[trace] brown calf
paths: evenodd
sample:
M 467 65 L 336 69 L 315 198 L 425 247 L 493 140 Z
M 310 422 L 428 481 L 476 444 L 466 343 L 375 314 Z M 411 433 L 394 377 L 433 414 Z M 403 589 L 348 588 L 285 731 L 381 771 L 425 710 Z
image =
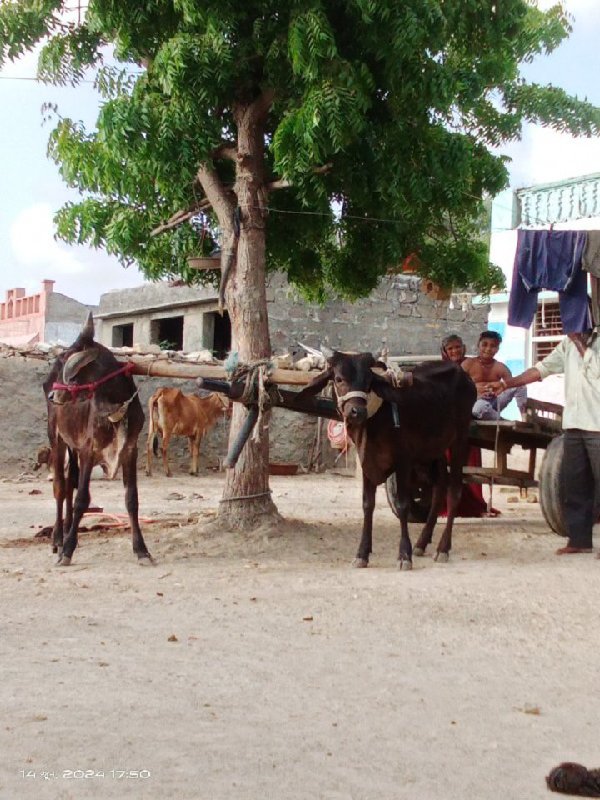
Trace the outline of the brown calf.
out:
M 168 459 L 168 446 L 172 436 L 188 436 L 191 460 L 190 474 L 197 475 L 200 443 L 203 435 L 212 428 L 220 416 L 229 411 L 229 398 L 217 393 L 211 393 L 202 397 L 195 395 L 186 395 L 176 388 L 161 387 L 153 394 L 148 403 L 149 419 L 146 475 L 152 475 L 152 453 L 157 454 L 158 446 L 158 436 L 162 435 L 162 457 L 165 474 L 171 477 Z

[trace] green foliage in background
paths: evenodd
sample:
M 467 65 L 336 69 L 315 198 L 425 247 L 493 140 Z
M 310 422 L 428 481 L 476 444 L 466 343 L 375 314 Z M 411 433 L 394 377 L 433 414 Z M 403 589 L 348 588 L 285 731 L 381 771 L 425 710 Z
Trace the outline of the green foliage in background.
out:
M 221 157 L 220 147 L 238 145 L 233 108 L 267 92 L 273 97 L 264 144 L 265 182 L 279 181 L 288 187 L 265 193 L 267 209 L 267 270 L 283 270 L 307 297 L 322 298 L 330 291 L 352 299 L 370 292 L 381 276 L 411 253 L 418 253 L 423 272 L 441 284 L 469 287 L 484 294 L 504 282 L 499 270 L 490 264 L 480 229 L 485 200 L 507 186 L 506 164 L 492 149 L 519 137 L 526 119 L 585 136 L 599 135 L 600 110 L 554 87 L 525 84 L 518 65 L 553 50 L 569 33 L 571 23 L 559 4 L 544 13 L 525 0 L 197 0 L 89 0 L 79 19 L 72 0 L 9 0 L 0 7 L 0 64 L 44 42 L 38 66 L 41 80 L 70 85 L 93 73 L 102 102 L 95 130 L 86 130 L 78 121 L 59 117 L 48 146 L 66 184 L 81 191 L 81 201 L 67 204 L 57 215 L 58 235 L 65 240 L 103 248 L 126 264 L 135 261 L 150 279 L 180 277 L 187 281 L 204 279 L 188 267 L 187 258 L 213 248 L 215 228 L 210 212 L 198 227 L 188 222 L 156 237 L 149 233 L 178 211 L 197 207 L 204 195 L 197 178 L 198 164 L 212 162 L 223 185 L 233 183 L 235 161 Z

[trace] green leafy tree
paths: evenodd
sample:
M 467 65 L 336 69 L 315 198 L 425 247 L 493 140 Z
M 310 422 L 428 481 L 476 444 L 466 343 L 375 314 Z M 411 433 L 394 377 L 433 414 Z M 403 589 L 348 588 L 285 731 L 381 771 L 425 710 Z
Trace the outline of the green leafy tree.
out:
M 503 279 L 489 262 L 479 223 L 484 197 L 494 195 L 508 183 L 505 163 L 492 148 L 519 137 L 525 119 L 584 136 L 598 135 L 600 111 L 554 87 L 525 84 L 518 65 L 553 49 L 569 34 L 570 20 L 558 4 L 544 14 L 527 0 L 170 0 L 95 0 L 71 23 L 73 0 L 5 0 L 0 9 L 0 61 L 14 59 L 43 40 L 38 72 L 42 81 L 76 84 L 93 67 L 103 101 L 95 129 L 89 132 L 75 120 L 59 118 L 48 145 L 66 183 L 82 191 L 82 201 L 65 205 L 57 214 L 57 234 L 67 241 L 101 247 L 128 263 L 134 260 L 150 279 L 176 276 L 192 282 L 201 278 L 189 268 L 188 258 L 211 250 L 217 230 L 222 248 L 221 295 L 231 317 L 234 347 L 246 363 L 270 355 L 265 288 L 265 270 L 282 270 L 309 298 L 323 298 L 331 291 L 349 299 L 368 293 L 389 269 L 414 252 L 423 271 L 444 286 L 453 284 L 486 293 Z M 221 514 L 239 523 L 275 510 L 268 493 L 268 440 L 264 434 L 246 446 L 238 467 L 227 476 Z M 232 428 L 232 437 L 242 421 L 238 407 Z M 104 63 L 107 47 L 112 47 L 111 66 Z

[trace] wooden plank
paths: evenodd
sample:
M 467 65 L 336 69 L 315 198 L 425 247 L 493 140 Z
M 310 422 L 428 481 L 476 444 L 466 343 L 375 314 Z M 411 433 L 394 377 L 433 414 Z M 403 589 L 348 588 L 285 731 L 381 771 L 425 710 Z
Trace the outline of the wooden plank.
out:
M 228 380 L 228 374 L 223 366 L 188 362 L 174 361 L 168 359 L 136 355 L 116 356 L 121 363 L 131 362 L 134 366 L 133 374 L 148 377 L 175 378 L 189 380 L 201 377 Z M 320 371 L 308 371 L 297 370 L 273 369 L 270 376 L 271 381 L 278 384 L 303 386 L 308 384 Z
M 495 484 L 522 487 L 535 487 L 539 484 L 535 479 L 524 472 L 513 470 L 509 470 L 507 474 L 496 468 L 476 467 L 463 467 L 463 474 L 464 480 L 471 483 L 488 484 L 492 482 Z
M 501 427 L 498 431 L 498 436 L 496 437 L 495 423 L 492 423 L 493 427 L 489 423 L 477 420 L 472 423 L 469 433 L 469 440 L 472 445 L 494 450 L 497 442 L 499 446 L 510 449 L 515 445 L 520 445 L 523 449 L 540 448 L 545 449 L 556 434 L 552 434 L 521 422 L 516 424 L 520 427 Z

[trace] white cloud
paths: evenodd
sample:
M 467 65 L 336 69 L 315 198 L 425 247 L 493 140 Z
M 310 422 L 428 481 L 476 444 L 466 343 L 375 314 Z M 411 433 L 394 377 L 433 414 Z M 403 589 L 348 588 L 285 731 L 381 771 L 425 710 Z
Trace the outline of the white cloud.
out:
M 25 53 L 14 61 L 7 61 L 0 70 L 0 74 L 5 78 L 29 78 L 36 75 L 38 62 L 39 51 L 42 47 L 38 45 L 34 50 Z
M 54 239 L 53 212 L 48 204 L 39 203 L 28 207 L 19 213 L 12 224 L 10 234 L 13 255 L 17 263 L 26 266 L 42 265 L 46 269 L 57 271 L 61 274 L 76 275 L 84 270 L 83 264 L 68 250 Z
M 597 43 L 600 32 L 600 18 L 597 13 L 598 0 L 563 0 L 562 5 L 573 18 L 573 31 L 570 37 L 549 56 L 540 56 L 530 65 L 523 65 L 522 72 L 527 81 L 544 85 L 549 84 L 563 88 L 567 93 L 600 105 L 597 81 L 593 77 L 598 73 L 599 55 Z M 503 147 L 500 151 L 512 158 L 509 168 L 511 186 L 516 187 L 557 181 L 589 174 L 600 171 L 600 139 L 576 138 L 568 134 L 562 134 L 540 125 L 524 125 L 522 141 Z M 539 0 L 537 5 L 545 11 L 555 4 L 555 0 Z
M 512 157 L 514 161 L 509 166 L 512 186 L 522 186 L 557 181 L 588 174 L 600 172 L 600 140 L 596 138 L 578 138 L 540 126 L 528 125 L 525 129 L 522 142 L 503 148 L 503 152 Z
M 53 211 L 49 204 L 39 203 L 27 207 L 17 215 L 10 229 L 12 259 L 15 265 L 9 277 L 3 274 L 1 281 L 5 290 L 17 286 L 25 288 L 28 293 L 38 291 L 42 280 L 46 279 L 55 280 L 55 290 L 86 303 L 97 304 L 101 293 L 116 289 L 137 286 L 144 282 L 144 276 L 134 267 L 126 270 L 114 259 L 101 252 L 84 247 L 71 247 L 54 239 Z
M 597 10 L 597 0 L 562 0 L 562 5 L 569 13 L 576 14 L 580 11 L 593 10 Z M 557 0 L 538 0 L 537 6 L 543 11 L 546 11 L 557 4 Z

